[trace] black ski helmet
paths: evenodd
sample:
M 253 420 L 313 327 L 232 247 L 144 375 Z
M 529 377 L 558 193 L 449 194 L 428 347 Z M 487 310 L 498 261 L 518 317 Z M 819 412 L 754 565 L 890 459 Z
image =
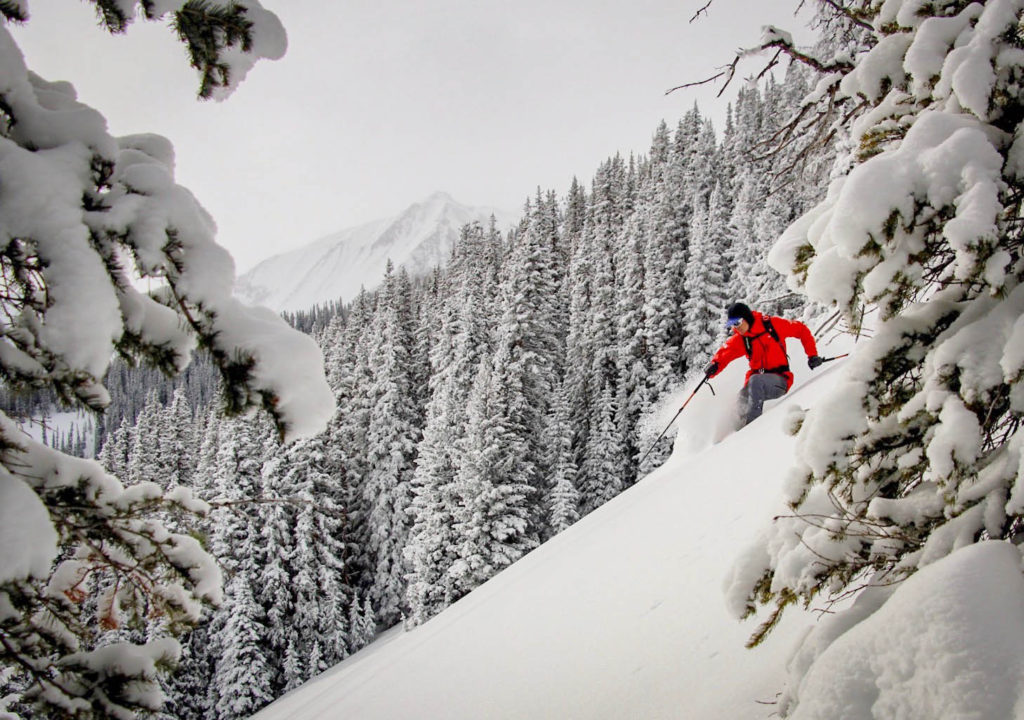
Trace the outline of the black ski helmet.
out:
M 754 317 L 752 312 L 748 306 L 744 303 L 736 302 L 731 305 L 727 310 L 727 318 L 732 319 L 737 318 L 746 320 L 749 325 L 753 327 L 754 321 Z

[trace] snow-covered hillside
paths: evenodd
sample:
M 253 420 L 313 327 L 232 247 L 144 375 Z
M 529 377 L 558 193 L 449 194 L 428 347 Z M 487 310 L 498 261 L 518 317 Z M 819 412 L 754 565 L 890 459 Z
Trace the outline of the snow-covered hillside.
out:
M 791 395 L 766 406 L 766 415 L 738 433 L 722 432 L 743 369 L 736 362 L 715 381 L 717 397 L 702 390 L 679 419 L 675 452 L 668 463 L 423 626 L 406 633 L 397 630 L 260 712 L 259 720 L 350 718 L 392 720 L 397 718 L 666 719 L 712 720 L 771 717 L 787 677 L 787 663 L 804 637 L 812 638 L 792 666 L 801 672 L 844 626 L 794 608 L 760 648 L 743 649 L 755 621 L 741 623 L 728 613 L 724 596 L 734 561 L 756 542 L 773 515 L 786 511 L 779 498 L 795 442 L 782 429 L 790 408 L 809 405 L 828 391 L 842 370 L 841 360 L 812 374 L 803 366 Z M 830 645 L 801 687 L 799 718 L 955 718 L 1020 718 L 1021 662 L 1010 648 L 1024 640 L 1024 582 L 1016 572 L 1021 558 L 1011 544 L 991 543 L 970 547 L 929 568 L 898 589 L 880 611 Z M 655 422 L 666 422 L 683 396 L 664 406 Z M 976 690 L 987 677 L 996 695 Z M 977 596 L 988 596 L 979 611 Z
M 383 277 L 388 260 L 407 269 L 412 276 L 427 273 L 436 266 L 445 264 L 463 226 L 475 221 L 487 226 L 493 216 L 502 231 L 512 226 L 516 214 L 491 208 L 471 207 L 459 203 L 446 193 L 437 192 L 394 217 L 374 221 L 333 234 L 298 249 L 269 258 L 239 277 L 236 283 L 235 294 L 247 303 L 264 305 L 278 311 L 306 310 L 317 304 L 336 300 L 349 301 L 357 295 L 362 287 L 373 290 Z

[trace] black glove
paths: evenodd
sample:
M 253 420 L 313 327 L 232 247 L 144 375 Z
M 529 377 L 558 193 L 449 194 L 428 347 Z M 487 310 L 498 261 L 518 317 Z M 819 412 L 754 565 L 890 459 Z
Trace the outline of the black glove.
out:
M 812 356 L 808 357 L 808 367 L 813 370 L 820 366 L 824 362 L 822 358 L 817 355 Z
M 717 362 L 711 361 L 704 369 L 705 378 L 708 378 L 717 373 L 719 369 L 719 366 Z

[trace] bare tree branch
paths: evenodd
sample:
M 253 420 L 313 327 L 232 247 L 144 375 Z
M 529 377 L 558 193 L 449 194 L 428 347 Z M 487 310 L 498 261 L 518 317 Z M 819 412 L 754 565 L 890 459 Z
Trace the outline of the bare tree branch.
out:
M 853 24 L 868 30 L 873 31 L 874 29 L 871 24 L 867 22 L 852 11 L 834 0 L 816 0 L 821 4 L 829 6 L 837 13 L 844 16 L 847 20 Z
M 698 19 L 701 14 L 707 15 L 708 8 L 713 4 L 714 0 L 708 0 L 705 5 L 696 11 L 689 21 L 691 23 Z
M 666 91 L 666 95 L 670 94 L 678 90 L 699 86 L 711 83 L 724 76 L 727 76 L 725 81 L 716 96 L 721 96 L 725 89 L 730 84 L 740 58 L 739 54 L 730 65 L 725 67 L 718 73 L 710 77 L 703 80 L 688 83 L 674 87 Z
M 724 77 L 724 81 L 716 96 L 721 96 L 734 79 L 740 60 L 763 53 L 772 49 L 776 51 L 772 57 L 753 79 L 760 80 L 765 77 L 770 70 L 778 65 L 783 54 L 795 61 L 805 64 L 822 74 L 838 72 L 845 74 L 854 68 L 850 61 L 837 59 L 829 62 L 824 62 L 813 56 L 796 48 L 791 39 L 777 30 L 771 36 L 769 40 L 752 48 L 739 50 L 729 65 L 722 68 L 720 72 L 706 79 L 676 86 L 666 91 L 666 95 L 678 90 L 707 84 Z M 769 31 L 776 30 L 770 27 Z

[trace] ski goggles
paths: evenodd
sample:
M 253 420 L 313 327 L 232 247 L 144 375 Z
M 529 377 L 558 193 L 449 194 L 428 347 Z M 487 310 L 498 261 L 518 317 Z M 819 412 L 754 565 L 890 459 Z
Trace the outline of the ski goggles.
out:
M 744 318 L 734 317 L 727 319 L 725 325 L 726 329 L 732 329 L 738 326 L 743 320 Z

